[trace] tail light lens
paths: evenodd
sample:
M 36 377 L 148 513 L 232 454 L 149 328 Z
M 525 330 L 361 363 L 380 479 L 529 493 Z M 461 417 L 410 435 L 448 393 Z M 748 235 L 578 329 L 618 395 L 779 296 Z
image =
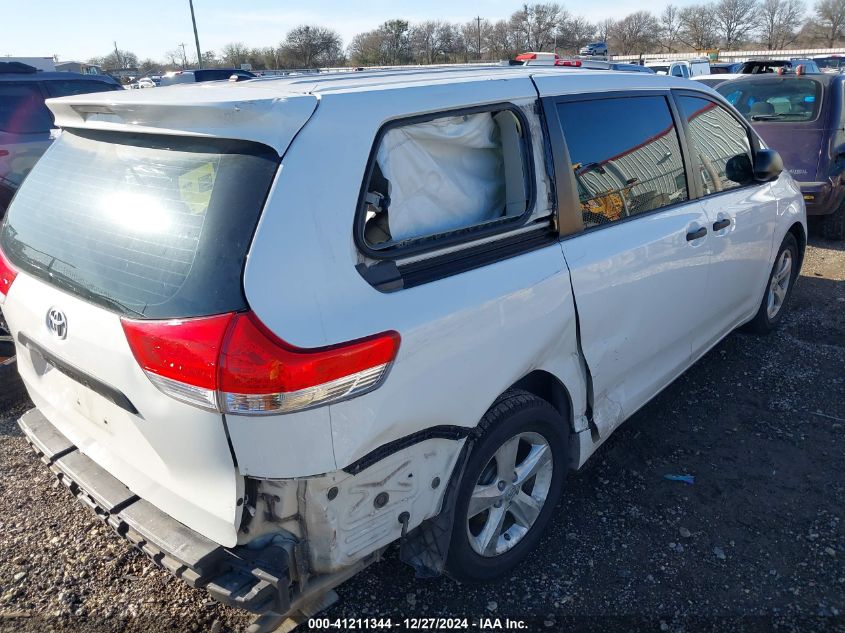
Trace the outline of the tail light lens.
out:
M 241 415 L 279 414 L 307 409 L 363 394 L 380 385 L 396 355 L 400 341 L 399 333 L 389 332 L 325 348 L 302 349 L 291 346 L 274 335 L 251 313 L 232 313 L 210 317 L 172 321 L 121 320 L 134 356 L 155 386 L 172 397 L 206 409 Z
M 9 290 L 17 275 L 17 272 L 1 250 L 0 251 L 0 305 L 4 302 Z

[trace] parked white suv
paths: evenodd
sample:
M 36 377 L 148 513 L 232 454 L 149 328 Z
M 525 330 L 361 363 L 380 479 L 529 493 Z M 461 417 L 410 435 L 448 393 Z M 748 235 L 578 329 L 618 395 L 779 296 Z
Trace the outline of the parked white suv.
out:
M 797 185 L 738 113 L 713 91 L 684 80 L 627 73 L 498 66 L 337 74 L 71 97 L 48 102 L 64 131 L 33 170 L 12 204 L 1 235 L 0 298 L 18 348 L 20 373 L 36 406 L 19 423 L 36 451 L 80 499 L 158 563 L 225 603 L 260 612 L 295 612 L 379 557 L 390 543 L 401 540 L 401 557 L 425 575 L 444 571 L 463 581 L 487 580 L 508 572 L 535 546 L 554 512 L 569 471 L 578 469 L 617 427 L 738 325 L 764 332 L 778 324 L 801 264 L 806 236 L 805 208 Z
M 705 75 L 709 75 L 711 72 L 709 60 L 706 58 L 697 58 L 699 59 L 681 60 L 650 60 L 643 63 L 646 67 L 651 69 L 657 74 L 677 77 L 690 78 Z

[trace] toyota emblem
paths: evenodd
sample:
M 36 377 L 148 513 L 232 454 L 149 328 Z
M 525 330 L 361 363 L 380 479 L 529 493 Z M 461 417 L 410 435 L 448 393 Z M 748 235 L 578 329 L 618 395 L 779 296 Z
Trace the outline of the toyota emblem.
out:
M 53 335 L 60 340 L 66 339 L 67 335 L 67 319 L 64 313 L 60 310 L 56 308 L 51 308 L 47 314 L 47 326 Z

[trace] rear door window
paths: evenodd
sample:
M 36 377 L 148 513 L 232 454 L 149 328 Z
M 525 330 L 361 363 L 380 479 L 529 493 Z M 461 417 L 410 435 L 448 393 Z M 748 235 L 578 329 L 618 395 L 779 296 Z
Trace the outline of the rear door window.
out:
M 246 253 L 278 163 L 278 155 L 266 146 L 238 141 L 65 130 L 35 166 L 11 204 L 0 240 L 3 252 L 22 270 L 64 290 L 122 314 L 138 314 L 152 318 L 172 318 L 220 313 L 245 308 L 241 282 Z
M 44 82 L 45 89 L 49 97 L 56 97 L 119 90 L 123 89 L 119 86 L 102 81 L 73 79 L 71 80 L 53 80 Z
M 585 227 L 607 224 L 688 200 L 685 170 L 677 133 L 666 98 L 662 96 L 643 96 L 582 100 L 559 103 L 558 112 L 572 164 Z
M 17 134 L 28 134 L 49 132 L 53 125 L 53 119 L 44 102 L 44 96 L 36 82 L 0 82 L 0 131 Z

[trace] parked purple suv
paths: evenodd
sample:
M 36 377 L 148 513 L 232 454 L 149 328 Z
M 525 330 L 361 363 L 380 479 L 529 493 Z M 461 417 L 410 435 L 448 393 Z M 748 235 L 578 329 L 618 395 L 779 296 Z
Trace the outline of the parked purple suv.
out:
M 786 168 L 802 188 L 808 216 L 820 216 L 824 236 L 830 239 L 845 240 L 845 117 L 843 102 L 845 95 L 845 75 L 784 75 L 766 74 L 748 76 L 720 84 L 716 89 L 745 116 L 768 145 L 779 152 Z

